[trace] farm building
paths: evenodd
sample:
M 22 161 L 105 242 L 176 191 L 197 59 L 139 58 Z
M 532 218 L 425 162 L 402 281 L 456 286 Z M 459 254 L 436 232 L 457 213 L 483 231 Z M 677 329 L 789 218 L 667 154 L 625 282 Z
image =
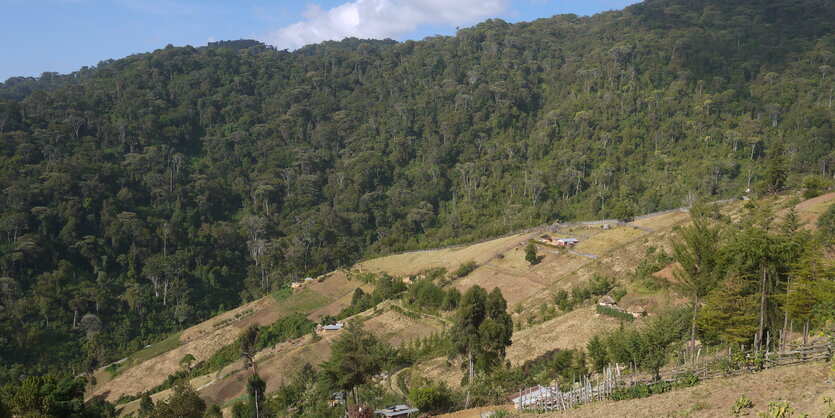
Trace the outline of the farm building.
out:
M 536 239 L 540 242 L 550 245 L 556 245 L 556 240 L 555 242 L 554 238 L 547 234 L 545 234 Z
M 375 411 L 375 414 L 383 416 L 387 418 L 402 417 L 406 417 L 412 414 L 416 414 L 420 411 L 416 408 L 413 408 L 409 406 L 404 404 L 390 406 L 389 407 Z
M 324 326 L 323 329 L 326 331 L 341 330 L 344 326 L 343 322 L 338 322 L 334 324 L 329 324 Z
M 548 398 L 555 395 L 558 391 L 556 388 L 537 385 L 521 391 L 516 395 L 511 398 L 511 400 L 517 409 L 533 405 L 535 405 L 543 399 Z
M 568 247 L 572 247 L 579 242 L 579 240 L 575 238 L 562 238 L 555 241 L 555 245 L 559 246 Z

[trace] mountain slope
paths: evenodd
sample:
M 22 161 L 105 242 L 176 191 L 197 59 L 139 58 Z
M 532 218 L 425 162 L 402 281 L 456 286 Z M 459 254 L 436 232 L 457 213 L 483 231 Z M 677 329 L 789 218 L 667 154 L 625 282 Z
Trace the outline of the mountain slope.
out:
M 834 168 L 831 58 L 835 50 L 835 4 L 817 1 L 650 1 L 588 18 L 561 16 L 513 25 L 493 19 L 449 37 L 434 37 L 418 42 L 359 41 L 328 42 L 291 53 L 258 45 L 248 48 L 170 48 L 111 61 L 64 76 L 47 74 L 39 79 L 12 78 L 0 86 L 0 227 L 6 235 L 0 246 L 2 289 L 0 356 L 0 382 L 10 382 L 22 375 L 64 370 L 79 372 L 104 364 L 229 308 L 281 289 L 291 280 L 318 275 L 379 254 L 470 241 L 560 219 L 620 218 L 679 206 L 693 196 L 733 196 L 750 186 L 761 191 L 801 183 L 808 174 L 830 177 Z

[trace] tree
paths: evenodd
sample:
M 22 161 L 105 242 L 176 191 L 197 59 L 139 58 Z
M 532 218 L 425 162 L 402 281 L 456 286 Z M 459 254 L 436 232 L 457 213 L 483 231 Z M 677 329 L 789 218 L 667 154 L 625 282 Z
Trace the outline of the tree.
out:
M 195 389 L 185 383 L 180 383 L 174 386 L 172 395 L 167 399 L 163 401 L 162 400 L 157 403 L 149 417 L 154 418 L 174 417 L 189 418 L 202 418 L 206 407 L 205 403 L 199 396 Z
M 702 329 L 706 340 L 718 341 L 735 347 L 750 341 L 751 335 L 757 331 L 757 301 L 752 289 L 751 282 L 737 275 L 732 275 L 722 281 L 715 291 L 705 299 L 705 306 L 699 313 L 698 321 L 700 329 Z
M 594 371 L 598 372 L 602 372 L 609 363 L 607 355 L 606 349 L 598 335 L 594 335 L 591 340 L 587 343 L 587 350 L 591 361 L 591 365 Z
M 450 331 L 455 356 L 465 356 L 468 382 L 472 382 L 475 375 L 477 361 L 480 369 L 487 370 L 504 360 L 505 349 L 511 343 L 512 329 L 512 320 L 506 310 L 506 301 L 497 287 L 488 295 L 484 289 L 478 286 L 473 286 L 465 292 L 461 299 L 456 313 L 454 325 Z
M 443 382 L 440 383 L 433 383 L 420 386 L 415 386 L 410 389 L 408 396 L 412 406 L 418 409 L 423 413 L 438 414 L 447 412 L 452 403 L 449 390 Z
M 719 242 L 719 230 L 709 224 L 709 220 L 704 216 L 702 208 L 695 207 L 691 211 L 692 226 L 679 228 L 677 238 L 673 239 L 672 244 L 673 256 L 677 264 L 673 272 L 683 291 L 690 295 L 693 306 L 691 319 L 690 358 L 691 363 L 695 363 L 695 343 L 697 332 L 697 315 L 703 299 L 714 289 L 719 278 L 720 251 Z
M 532 265 L 538 264 L 539 260 L 537 253 L 537 245 L 531 242 L 527 245 L 526 249 L 525 260 L 529 262 L 531 266 Z
M 187 370 L 190 370 L 193 363 L 196 359 L 195 358 L 192 354 L 188 353 L 178 362 L 180 366 Z
M 249 401 L 251 404 L 251 412 L 250 417 L 259 418 L 264 415 L 266 383 L 262 380 L 258 374 L 254 372 L 247 380 L 247 393 L 249 397 Z
M 386 356 L 391 355 L 391 348 L 379 341 L 375 336 L 364 330 L 359 322 L 351 321 L 347 326 L 340 337 L 334 342 L 331 351 L 331 359 L 321 365 L 327 379 L 336 386 L 347 391 L 353 391 L 355 398 L 358 397 L 356 388 L 366 382 L 381 371 L 387 360 Z
M 784 190 L 788 171 L 786 167 L 785 155 L 785 150 L 782 141 L 777 141 L 772 149 L 768 153 L 766 160 L 766 170 L 764 179 L 765 185 L 765 191 L 768 193 L 776 193 Z

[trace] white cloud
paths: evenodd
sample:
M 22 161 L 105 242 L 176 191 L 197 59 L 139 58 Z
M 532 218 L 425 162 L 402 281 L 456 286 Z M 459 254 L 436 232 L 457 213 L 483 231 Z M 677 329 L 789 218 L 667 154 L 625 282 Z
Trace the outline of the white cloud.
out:
M 302 46 L 327 40 L 340 40 L 347 37 L 370 38 L 374 39 L 397 38 L 408 33 L 422 25 L 445 25 L 458 26 L 472 24 L 489 17 L 494 17 L 506 10 L 509 0 L 354 0 L 326 10 L 321 9 L 318 5 L 310 5 L 303 14 L 304 20 L 275 30 L 262 37 L 262 41 L 276 46 L 281 49 L 296 49 Z

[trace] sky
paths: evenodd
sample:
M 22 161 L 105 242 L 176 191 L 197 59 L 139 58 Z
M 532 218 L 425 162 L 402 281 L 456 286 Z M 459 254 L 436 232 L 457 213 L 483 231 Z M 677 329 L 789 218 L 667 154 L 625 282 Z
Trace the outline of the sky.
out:
M 155 50 L 170 44 L 202 46 L 213 40 L 255 39 L 282 49 L 294 50 L 307 44 L 349 37 L 404 40 L 418 40 L 435 35 L 454 35 L 457 27 L 468 27 L 490 18 L 499 18 L 510 22 L 529 21 L 558 14 L 590 15 L 607 10 L 620 9 L 638 0 L 315 0 L 305 1 L 271 0 L 0 0 L 0 16 L 4 17 L 0 32 L 0 77 L 0 81 L 16 76 L 38 76 L 45 72 L 69 73 L 85 66 L 93 66 L 102 61 Z

